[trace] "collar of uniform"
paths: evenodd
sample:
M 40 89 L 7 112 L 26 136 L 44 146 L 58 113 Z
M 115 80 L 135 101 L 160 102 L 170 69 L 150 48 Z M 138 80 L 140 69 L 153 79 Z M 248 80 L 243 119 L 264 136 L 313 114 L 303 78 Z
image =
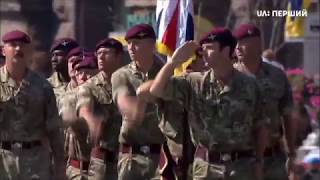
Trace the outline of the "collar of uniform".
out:
M 58 87 L 64 84 L 61 80 L 59 76 L 58 72 L 54 72 L 50 78 L 52 81 L 51 86 L 52 84 L 53 89 L 54 88 Z
M 133 74 L 139 72 L 138 68 L 135 62 L 132 61 L 128 66 L 131 71 Z
M 76 83 L 71 80 L 70 82 L 66 84 L 65 89 L 65 91 L 69 91 L 74 89 L 78 86 L 75 84 Z
M 230 78 L 227 83 L 228 84 L 224 84 L 219 80 L 218 80 L 215 74 L 213 69 L 210 69 L 208 75 L 210 75 L 210 82 L 211 84 L 215 83 L 220 86 L 221 86 L 222 90 L 221 93 L 225 93 L 230 91 L 231 89 L 232 84 L 234 79 L 237 75 L 238 71 L 234 69 L 231 75 L 230 74 Z
M 148 75 L 148 73 L 144 73 L 141 71 L 139 69 L 137 65 L 133 60 L 129 65 L 130 68 L 134 76 L 135 75 L 136 75 L 140 77 L 141 76 L 144 80 Z
M 12 80 L 9 76 L 9 74 L 6 68 L 6 66 L 2 66 L 0 70 L 0 72 L 1 82 L 5 82 L 3 83 L 8 82 L 10 83 L 8 84 L 10 84 L 12 83 L 8 81 L 11 81 Z
M 107 84 L 109 84 L 107 80 L 107 78 L 104 73 L 105 72 L 101 71 L 100 72 L 88 80 L 88 82 L 92 82 L 94 85 L 98 85 L 103 86 Z
M 259 70 L 256 76 L 257 77 L 263 77 L 269 74 L 270 74 L 268 67 L 269 64 L 265 63 L 267 62 L 262 62 L 260 66 Z
M 135 75 L 142 76 L 144 80 L 147 79 L 154 79 L 157 73 L 159 72 L 163 65 L 160 61 L 153 59 L 153 63 L 150 69 L 147 73 L 143 73 L 143 72 L 139 70 L 138 65 L 137 67 L 136 63 L 132 62 L 129 64 L 129 68 L 132 72 Z
M 7 82 L 9 86 L 14 87 L 15 87 L 19 86 L 14 79 L 11 78 L 7 70 L 6 66 L 2 66 L 0 70 L 1 82 Z M 28 78 L 30 78 L 32 74 L 28 68 L 25 76 L 22 80 L 21 83 L 21 85 L 26 86 L 24 85 L 29 85 L 30 83 L 29 84 L 30 79 Z

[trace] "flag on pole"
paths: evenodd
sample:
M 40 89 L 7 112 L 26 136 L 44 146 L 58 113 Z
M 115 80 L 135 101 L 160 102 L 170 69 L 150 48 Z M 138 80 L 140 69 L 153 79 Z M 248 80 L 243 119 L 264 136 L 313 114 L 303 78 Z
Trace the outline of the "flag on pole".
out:
M 167 56 L 171 56 L 175 49 L 181 46 L 185 42 L 194 39 L 194 34 L 193 11 L 193 4 L 192 0 L 158 0 L 157 3 L 156 13 L 157 27 L 157 49 L 159 53 Z
M 298 16 L 288 16 L 286 17 L 285 30 L 285 36 L 287 39 L 290 38 L 301 38 L 304 34 L 304 17 Z M 288 11 L 300 11 L 308 8 L 310 4 L 310 0 L 289 0 L 288 3 Z

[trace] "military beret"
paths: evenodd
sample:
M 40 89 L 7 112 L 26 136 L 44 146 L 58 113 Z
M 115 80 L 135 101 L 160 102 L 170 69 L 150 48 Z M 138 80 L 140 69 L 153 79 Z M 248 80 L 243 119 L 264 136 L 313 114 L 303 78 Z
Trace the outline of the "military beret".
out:
M 237 38 L 239 40 L 250 37 L 260 37 L 260 32 L 259 28 L 254 25 L 250 24 L 243 24 L 241 25 L 235 29 L 233 33 L 236 39 Z
M 2 41 L 5 43 L 15 41 L 20 41 L 25 43 L 29 43 L 31 42 L 31 38 L 25 33 L 21 31 L 17 30 L 13 30 L 15 31 L 11 31 L 7 33 L 2 36 Z
M 205 43 L 215 42 L 219 42 L 219 43 L 222 47 L 226 46 L 230 46 L 231 48 L 232 53 L 237 43 L 236 39 L 234 37 L 231 32 L 231 31 L 226 28 L 219 27 L 215 27 L 217 28 L 214 28 L 201 38 L 200 42 L 200 46 L 201 45 Z
M 139 24 L 132 27 L 126 32 L 125 39 L 126 41 L 130 39 L 136 38 L 139 39 L 143 39 L 147 38 L 156 39 L 156 35 L 152 27 L 153 26 L 151 26 L 147 24 Z
M 80 60 L 75 62 L 75 63 L 71 64 L 73 65 L 71 66 L 77 70 L 84 68 L 89 69 L 96 69 L 97 67 L 97 62 L 96 58 L 93 53 L 89 52 L 85 52 Z
M 76 47 L 70 50 L 66 57 L 68 59 L 73 56 L 81 56 L 86 52 L 88 52 L 88 50 L 84 48 L 77 46 L 79 47 Z
M 98 42 L 96 46 L 95 50 L 96 52 L 99 48 L 103 47 L 108 48 L 113 48 L 118 51 L 122 52 L 123 51 L 123 47 L 122 43 L 117 40 L 113 38 L 107 38 L 105 39 L 104 39 Z
M 61 38 L 56 40 L 55 40 L 51 47 L 50 52 L 53 52 L 55 50 L 61 50 L 65 52 L 66 53 L 67 53 L 72 49 L 79 46 L 79 44 L 74 40 L 70 38 Z

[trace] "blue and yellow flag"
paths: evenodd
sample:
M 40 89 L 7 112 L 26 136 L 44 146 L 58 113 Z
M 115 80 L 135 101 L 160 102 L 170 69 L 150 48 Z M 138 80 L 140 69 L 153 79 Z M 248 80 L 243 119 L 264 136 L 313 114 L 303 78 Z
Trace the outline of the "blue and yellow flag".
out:
M 294 38 L 299 38 L 303 36 L 304 34 L 304 17 L 298 16 L 288 16 L 286 17 L 285 30 L 285 36 L 287 39 Z M 288 3 L 288 11 L 300 11 L 308 8 L 310 4 L 310 0 L 289 0 Z

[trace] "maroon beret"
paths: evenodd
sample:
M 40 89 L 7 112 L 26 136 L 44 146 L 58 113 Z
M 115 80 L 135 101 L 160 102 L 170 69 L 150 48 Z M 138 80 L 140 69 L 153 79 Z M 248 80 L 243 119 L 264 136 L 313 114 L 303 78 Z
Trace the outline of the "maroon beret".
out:
M 96 52 L 99 48 L 103 47 L 108 48 L 113 48 L 117 51 L 122 52 L 123 50 L 123 46 L 121 42 L 113 38 L 108 38 L 104 39 L 98 42 L 96 46 L 95 50 Z
M 25 43 L 29 43 L 31 42 L 31 38 L 25 33 L 21 31 L 17 30 L 13 30 L 15 31 L 11 31 L 7 33 L 2 36 L 2 41 L 5 43 L 15 41 L 20 41 Z
M 152 27 L 153 26 L 151 26 L 147 24 L 139 24 L 132 27 L 126 32 L 125 38 L 126 42 L 127 40 L 135 38 L 138 39 L 150 38 L 155 40 L 156 39 L 156 35 Z
M 86 52 L 87 52 L 89 51 L 84 48 L 77 46 L 79 47 L 76 47 L 70 50 L 66 57 L 66 59 L 68 59 L 73 56 L 80 56 L 84 54 Z
M 234 33 L 235 39 L 236 37 L 238 41 L 239 40 L 249 37 L 260 37 L 260 32 L 259 28 L 254 25 L 250 24 L 243 24 L 239 26 L 235 29 L 233 35 Z
M 79 46 L 79 44 L 74 40 L 70 38 L 61 38 L 56 40 L 55 40 L 51 47 L 50 52 L 53 52 L 55 50 L 61 50 L 65 52 L 66 53 L 67 53 L 74 48 Z
M 234 37 L 229 29 L 220 27 L 215 27 L 217 28 L 214 28 L 210 31 L 204 36 L 202 37 L 200 41 L 200 45 L 205 44 L 203 43 L 217 42 L 219 43 L 221 47 L 229 46 L 231 49 L 231 51 L 232 53 L 237 43 L 236 39 Z
M 85 52 L 80 60 L 75 62 L 75 63 L 72 64 L 72 68 L 73 67 L 77 70 L 84 68 L 89 69 L 97 69 L 97 62 L 96 58 L 93 53 L 89 52 Z

